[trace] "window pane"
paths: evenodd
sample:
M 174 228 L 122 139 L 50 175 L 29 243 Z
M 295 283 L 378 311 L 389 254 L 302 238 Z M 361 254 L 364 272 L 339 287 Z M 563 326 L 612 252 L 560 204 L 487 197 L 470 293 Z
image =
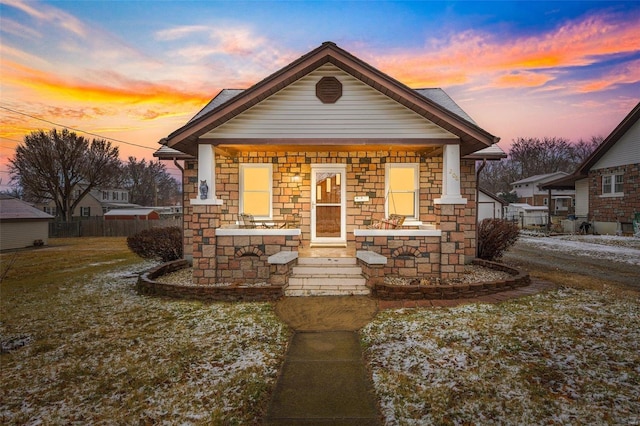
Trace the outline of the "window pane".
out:
M 269 174 L 269 169 L 266 167 L 245 167 L 244 170 L 244 187 L 245 191 L 270 191 L 271 181 Z
M 616 175 L 615 178 L 615 188 L 614 192 L 618 193 L 622 193 L 623 191 L 623 175 Z
M 270 194 L 267 192 L 247 192 L 245 191 L 243 195 L 243 203 L 244 213 L 249 214 L 256 216 L 270 216 L 269 207 L 269 202 Z
M 610 193 L 612 192 L 611 183 L 611 176 L 603 176 L 603 187 L 602 192 L 605 193 Z
M 414 191 L 415 178 L 414 174 L 415 172 L 414 168 L 398 167 L 391 167 L 389 170 L 389 186 L 390 190 L 395 191 Z
M 415 217 L 415 195 L 413 192 L 409 193 L 404 193 L 390 192 L 389 196 L 388 207 L 389 214 L 397 214 L 411 217 Z

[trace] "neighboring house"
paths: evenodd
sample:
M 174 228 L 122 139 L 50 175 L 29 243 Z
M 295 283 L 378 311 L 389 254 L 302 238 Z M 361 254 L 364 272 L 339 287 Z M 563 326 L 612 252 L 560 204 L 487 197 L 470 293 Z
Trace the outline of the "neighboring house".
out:
M 480 188 L 478 192 L 478 222 L 479 222 L 485 219 L 502 219 L 504 209 L 508 204 L 508 203 L 494 194 L 484 189 Z
M 561 189 L 576 190 L 576 218 L 587 221 L 592 225 L 591 231 L 602 234 L 633 233 L 632 225 L 635 215 L 640 212 L 640 102 L 631 111 L 600 145 L 577 169 L 573 174 L 544 184 L 543 188 L 549 191 Z
M 37 245 L 48 245 L 49 221 L 53 219 L 53 216 L 43 212 L 23 201 L 12 197 L 0 196 L 0 250 L 4 250 L 22 248 Z
M 534 227 L 539 227 L 548 224 L 548 208 L 545 206 L 532 206 L 526 203 L 510 203 L 505 209 L 505 219 L 516 222 L 521 228 Z
M 154 155 L 164 160 L 185 158 L 183 185 L 185 255 L 193 257 L 194 281 L 207 286 L 218 282 L 267 282 L 286 284 L 287 275 L 272 263 L 294 259 L 299 247 L 348 247 L 375 264 L 381 255 L 386 261 L 364 273 L 371 281 L 374 274 L 431 277 L 459 277 L 476 252 L 476 160 L 504 158 L 505 154 L 495 144 L 499 139 L 481 128 L 441 89 L 411 89 L 328 41 L 246 90 L 223 90 L 188 122 L 160 142 L 164 145 Z M 395 214 L 406 217 L 401 229 L 368 229 L 372 223 Z M 283 223 L 270 229 L 239 229 L 240 213 L 251 214 L 258 224 Z M 274 274 L 285 274 L 277 279 Z
M 134 208 L 139 207 L 138 205 L 129 203 L 128 191 L 121 189 L 94 189 L 85 196 L 74 210 L 72 217 L 77 218 L 103 217 L 105 213 L 113 209 Z M 36 207 L 49 214 L 56 216 L 56 207 L 55 202 L 49 201 L 45 203 L 35 203 Z M 80 196 L 81 190 L 78 188 L 75 192 L 76 196 Z
M 564 215 L 573 214 L 575 205 L 575 190 L 571 189 L 555 189 L 550 195 L 548 190 L 541 189 L 541 185 L 554 180 L 568 176 L 568 173 L 562 172 L 556 172 L 552 173 L 532 176 L 512 183 L 513 191 L 518 195 L 518 203 L 525 203 L 534 206 L 544 206 L 548 207 L 552 215 Z
M 159 220 L 160 218 L 159 212 L 152 208 L 137 208 L 133 209 L 114 209 L 109 211 L 104 214 L 104 219 L 107 220 Z

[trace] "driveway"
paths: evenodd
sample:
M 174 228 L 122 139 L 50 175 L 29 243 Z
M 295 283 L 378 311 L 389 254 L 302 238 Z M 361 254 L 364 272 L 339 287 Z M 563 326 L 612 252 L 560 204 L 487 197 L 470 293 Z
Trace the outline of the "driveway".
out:
M 636 290 L 640 290 L 640 239 L 632 238 L 599 236 L 579 236 L 537 237 L 523 236 L 504 255 L 502 261 L 520 268 L 533 274 L 548 272 L 565 272 L 571 274 L 592 277 L 614 284 L 631 287 Z

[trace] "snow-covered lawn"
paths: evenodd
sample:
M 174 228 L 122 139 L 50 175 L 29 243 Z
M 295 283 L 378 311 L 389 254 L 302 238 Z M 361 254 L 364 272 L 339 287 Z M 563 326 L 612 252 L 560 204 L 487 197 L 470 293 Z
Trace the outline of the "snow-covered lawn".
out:
M 133 272 L 144 268 L 139 264 L 130 269 L 87 277 L 80 282 L 62 282 L 55 292 L 50 292 L 44 304 L 25 293 L 24 306 L 12 310 L 12 315 L 24 315 L 23 320 L 14 317 L 9 331 L 4 320 L 0 325 L 0 335 L 3 341 L 26 339 L 26 346 L 1 354 L 0 403 L 0 424 L 252 424 L 263 414 L 285 352 L 289 331 L 277 318 L 269 303 L 206 303 L 143 297 L 135 293 Z
M 569 253 L 579 256 L 596 258 L 609 260 L 617 262 L 622 262 L 640 266 L 640 238 L 634 238 L 618 236 L 602 235 L 569 235 L 548 237 L 522 234 L 518 240 L 532 246 L 539 247 L 544 250 Z
M 621 298 L 604 292 L 562 288 L 551 292 L 498 304 L 472 304 L 450 309 L 411 309 L 382 312 L 361 334 L 386 423 L 390 425 L 457 424 L 640 424 L 640 301 Z

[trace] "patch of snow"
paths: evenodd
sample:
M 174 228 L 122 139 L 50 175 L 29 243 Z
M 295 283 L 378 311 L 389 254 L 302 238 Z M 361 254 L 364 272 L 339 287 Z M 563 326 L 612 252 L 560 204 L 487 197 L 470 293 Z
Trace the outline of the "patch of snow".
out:
M 579 256 L 604 259 L 616 262 L 627 263 L 640 266 L 640 240 L 627 237 L 611 236 L 578 235 L 546 237 L 536 237 L 521 235 L 519 239 L 529 245 L 546 250 L 569 253 Z

